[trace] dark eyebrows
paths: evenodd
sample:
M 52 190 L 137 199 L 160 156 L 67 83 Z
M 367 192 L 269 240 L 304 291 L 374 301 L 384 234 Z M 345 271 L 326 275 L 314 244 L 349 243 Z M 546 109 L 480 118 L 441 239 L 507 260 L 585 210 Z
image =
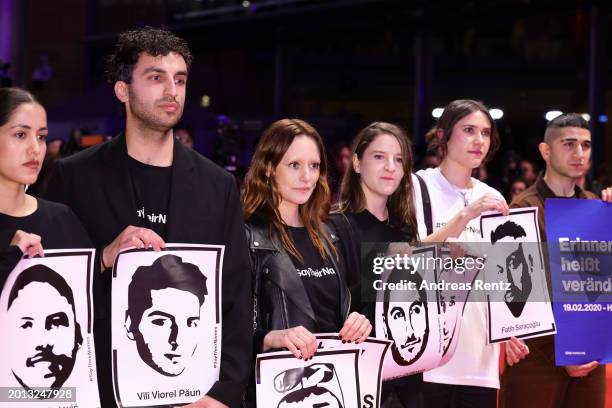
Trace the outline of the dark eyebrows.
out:
M 148 67 L 144 69 L 143 74 L 147 74 L 151 72 L 160 73 L 165 73 L 167 72 L 162 69 L 157 67 L 152 66 L 154 67 Z
M 568 142 L 592 143 L 592 140 L 590 139 L 584 139 L 579 141 L 578 138 L 574 137 L 565 137 L 560 139 L 561 143 Z
M 374 154 L 390 154 L 392 153 L 380 150 L 372 150 L 371 153 Z M 403 156 L 403 155 L 400 151 L 399 153 L 395 153 L 394 156 Z
M 166 71 L 158 67 L 152 66 L 153 67 L 148 67 L 144 69 L 143 74 L 147 74 L 151 72 L 163 74 L 164 74 L 168 73 Z M 181 70 L 182 71 L 178 71 L 173 75 L 176 76 L 180 76 L 178 75 L 186 76 L 188 75 L 187 71 Z
M 13 126 L 12 125 L 11 129 L 18 128 L 24 128 L 30 130 L 32 129 L 31 126 L 23 124 L 18 124 Z M 42 127 L 38 129 L 39 131 L 43 130 L 47 131 L 49 129 L 46 127 Z
M 174 321 L 175 320 L 175 316 L 171 314 L 161 311 L 157 311 L 157 310 L 149 313 L 148 316 L 159 316 L 166 317 Z
M 479 126 L 474 124 L 467 123 L 462 125 L 464 127 L 468 127 L 479 128 Z M 486 130 L 490 130 L 493 128 L 490 126 L 486 126 L 482 128 Z

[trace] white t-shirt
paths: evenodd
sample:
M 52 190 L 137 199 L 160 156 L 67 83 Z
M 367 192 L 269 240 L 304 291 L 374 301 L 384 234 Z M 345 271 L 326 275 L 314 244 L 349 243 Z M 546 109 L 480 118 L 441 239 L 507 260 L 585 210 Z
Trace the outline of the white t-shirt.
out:
M 450 361 L 445 365 L 424 373 L 424 380 L 429 382 L 459 385 L 479 386 L 499 389 L 499 348 L 497 344 L 487 345 L 486 340 L 487 333 L 486 316 L 486 308 L 483 302 L 468 301 L 465 306 L 463 317 L 456 350 Z M 493 193 L 503 199 L 501 194 L 486 184 L 472 177 L 473 190 L 462 190 L 450 183 L 437 168 L 418 171 L 418 175 L 423 178 L 427 186 L 431 202 L 432 224 L 434 231 L 442 227 L 461 210 L 465 207 L 465 202 L 472 203 L 489 192 Z M 420 187 L 417 179 L 413 175 L 414 195 L 420 239 L 425 238 L 426 232 Z M 457 239 L 464 242 L 481 242 L 480 231 L 480 216 L 469 222 L 463 232 Z

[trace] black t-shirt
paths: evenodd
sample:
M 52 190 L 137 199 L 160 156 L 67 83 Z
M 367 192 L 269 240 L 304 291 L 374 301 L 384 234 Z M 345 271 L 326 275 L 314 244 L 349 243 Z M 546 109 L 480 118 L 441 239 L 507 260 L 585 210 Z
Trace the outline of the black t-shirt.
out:
M 358 238 L 361 242 L 399 242 L 410 241 L 410 238 L 407 233 L 400 229 L 389 225 L 387 221 L 381 221 L 372 214 L 367 209 L 358 213 L 348 214 L 347 217 L 352 226 L 356 231 Z
M 307 293 L 317 320 L 319 332 L 337 332 L 341 327 L 339 274 L 329 261 L 323 259 L 318 251 L 311 241 L 306 228 L 286 227 L 288 232 L 298 251 L 303 256 L 303 262 L 289 254 Z
M 370 264 L 368 259 L 361 255 L 362 243 L 393 242 L 409 242 L 413 240 L 405 230 L 392 226 L 385 221 L 380 221 L 371 213 L 367 209 L 358 213 L 342 214 L 333 214 L 330 218 L 331 223 L 340 237 L 341 252 L 343 256 L 347 271 L 347 284 L 351 290 L 353 302 L 352 305 L 352 310 L 360 310 L 359 302 L 361 297 L 360 286 L 362 283 L 362 276 L 361 272 L 363 263 Z
M 381 221 L 367 210 L 357 213 L 347 214 L 346 217 L 352 230 L 353 238 L 357 248 L 357 254 L 360 253 L 362 243 L 390 242 L 411 242 L 415 240 L 407 231 L 390 225 L 387 221 Z M 400 400 L 415 401 L 415 396 L 421 393 L 423 378 L 421 373 L 394 380 L 383 383 L 383 393 L 388 393 L 393 388 L 397 388 L 397 395 Z M 361 303 L 361 285 L 371 289 L 371 279 L 362 279 L 362 276 L 352 276 L 351 281 L 358 286 L 352 288 L 352 294 L 354 299 L 359 299 L 361 311 L 371 322 L 373 326 L 375 324 L 374 307 L 374 303 L 366 302 Z M 366 253 L 361 256 L 359 261 L 360 269 L 365 269 L 372 264 L 372 258 L 376 255 L 373 253 Z M 337 222 L 340 215 L 333 215 Z M 374 328 L 373 336 L 376 332 L 376 328 Z M 361 281 L 361 284 L 356 283 Z
M 171 186 L 172 166 L 166 167 L 153 166 L 143 163 L 128 156 L 129 169 L 131 178 L 131 182 L 137 207 L 137 214 L 141 226 L 154 230 L 162 239 L 166 240 L 168 210 Z
M 41 242 L 44 249 L 92 248 L 92 244 L 86 232 L 75 214 L 65 205 L 47 201 L 42 199 L 37 199 L 38 207 L 34 213 L 23 217 L 15 217 L 0 213 L 0 290 L 11 271 L 22 256 L 20 249 L 15 246 L 8 247 L 16 231 L 20 230 L 41 236 Z

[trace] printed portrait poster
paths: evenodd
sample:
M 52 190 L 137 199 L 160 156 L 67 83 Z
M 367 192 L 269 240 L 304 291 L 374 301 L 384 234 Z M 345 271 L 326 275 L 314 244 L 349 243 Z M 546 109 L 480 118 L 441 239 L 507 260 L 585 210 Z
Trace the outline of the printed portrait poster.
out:
M 274 352 L 257 355 L 255 368 L 257 403 L 257 407 L 274 408 L 310 408 L 314 407 L 337 408 L 361 408 L 361 391 L 359 385 L 359 356 L 362 349 L 354 348 L 323 350 L 319 351 L 308 361 L 298 359 L 290 352 Z
M 575 199 L 546 199 L 545 204 L 545 216 L 551 274 L 554 314 L 559 329 L 555 337 L 555 361 L 557 365 L 579 365 L 597 361 L 601 364 L 612 363 L 612 268 L 612 204 L 597 200 Z
M 430 291 L 422 287 L 423 282 L 428 283 L 436 282 L 435 262 L 425 262 L 426 259 L 435 259 L 437 254 L 436 246 L 413 248 L 410 259 L 412 267 L 407 269 L 403 268 L 386 269 L 381 275 L 381 282 L 386 285 L 382 288 L 378 287 L 375 311 L 375 337 L 394 341 L 384 359 L 383 380 L 401 377 L 424 371 L 438 366 L 441 356 L 441 327 L 439 310 L 437 306 L 436 291 Z
M 112 348 L 113 382 L 116 401 L 119 407 L 161 406 L 171 404 L 189 403 L 200 399 L 219 378 L 221 347 L 221 281 L 224 246 L 207 245 L 167 244 L 165 249 L 158 252 L 142 249 L 131 249 L 121 252 L 117 258 L 113 269 L 112 286 Z
M 488 343 L 494 343 L 509 340 L 511 336 L 522 338 L 536 337 L 556 333 L 556 327 L 547 286 L 545 267 L 537 220 L 539 210 L 535 207 L 512 209 L 507 217 L 499 213 L 488 213 L 481 216 L 481 232 L 483 240 L 490 244 L 485 265 L 485 277 L 488 314 Z
M 446 245 L 439 251 L 442 262 L 440 266 L 435 269 L 435 282 L 437 286 L 435 292 L 437 302 L 436 306 L 439 317 L 439 331 L 440 335 L 439 352 L 441 356 L 440 361 L 437 366 L 441 366 L 447 363 L 453 356 L 457 346 L 464 313 L 468 298 L 473 293 L 472 288 L 481 271 L 476 260 L 476 256 L 466 251 L 476 249 L 468 247 L 462 248 L 461 254 L 453 254 L 450 247 Z
M 55 389 L 47 399 L 37 391 L 33 395 L 39 396 L 31 401 L 13 400 L 16 395 L 4 395 L 0 407 L 16 407 L 57 408 L 69 406 L 100 407 L 97 381 L 95 352 L 93 336 L 93 297 L 92 289 L 94 249 L 45 250 L 44 257 L 22 259 L 10 273 L 0 296 L 0 368 L 0 386 L 11 387 L 10 393 L 43 389 Z
M 376 408 L 380 406 L 380 397 L 384 356 L 388 350 L 392 342 L 388 340 L 379 339 L 370 337 L 365 341 L 359 344 L 347 343 L 343 343 L 338 334 L 326 333 L 316 334 L 318 342 L 318 349 L 324 350 L 355 349 L 357 346 L 360 350 L 359 359 L 359 386 L 361 398 L 361 407 Z

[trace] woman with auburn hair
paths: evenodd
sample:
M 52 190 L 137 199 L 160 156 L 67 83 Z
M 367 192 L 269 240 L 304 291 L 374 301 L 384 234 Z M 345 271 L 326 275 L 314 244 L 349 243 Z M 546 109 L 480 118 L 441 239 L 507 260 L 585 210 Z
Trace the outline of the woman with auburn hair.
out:
M 48 131 L 46 113 L 42 105 L 27 91 L 16 88 L 0 88 L 0 291 L 9 274 L 23 255 L 31 256 L 43 256 L 43 249 L 78 248 L 91 247 L 90 240 L 74 213 L 64 205 L 36 198 L 25 193 L 27 186 L 35 182 L 39 174 L 45 156 Z
M 329 209 L 330 191 L 327 181 L 327 164 L 324 146 L 319 133 L 306 122 L 296 119 L 285 119 L 274 122 L 264 133 L 258 144 L 245 179 L 242 203 L 251 253 L 253 273 L 255 310 L 255 353 L 287 348 L 299 359 L 309 359 L 315 354 L 317 343 L 313 332 L 338 332 L 344 341 L 359 343 L 366 339 L 373 327 L 364 316 L 355 312 L 349 315 L 350 297 L 338 253 L 334 245 L 335 236 L 331 234 L 325 223 Z
M 361 302 L 361 243 L 366 242 L 409 242 L 418 240 L 417 220 L 413 200 L 413 182 L 411 174 L 413 158 L 410 143 L 404 131 L 394 124 L 383 122 L 374 122 L 360 131 L 352 142 L 352 162 L 342 182 L 339 201 L 334 207 L 331 221 L 340 236 L 341 247 L 349 273 L 347 280 L 353 299 L 353 308 L 362 311 L 372 322 L 374 317 L 373 302 Z M 416 374 L 403 378 L 383 383 L 381 405 L 393 390 L 405 407 L 422 407 L 422 374 Z M 374 254 L 366 254 L 363 263 L 371 265 L 370 257 Z
M 503 196 L 493 188 L 471 176 L 472 171 L 491 158 L 500 145 L 500 140 L 495 123 L 486 107 L 480 102 L 472 100 L 456 100 L 449 103 L 431 131 L 434 136 L 430 142 L 430 149 L 440 152 L 442 161 L 439 167 L 422 170 L 416 173 L 424 182 L 431 204 L 429 209 L 419 208 L 419 222 L 424 224 L 426 217 L 433 232 L 427 239 L 434 242 L 442 242 L 450 238 L 465 242 L 481 242 L 479 220 L 482 211 L 497 211 L 507 215 L 509 210 Z M 423 391 L 425 407 L 444 408 L 452 406 L 461 407 L 495 408 L 499 380 L 498 375 L 499 345 L 487 343 L 486 311 L 483 302 L 466 301 L 454 354 L 447 364 L 425 373 Z M 522 341 L 512 338 L 506 347 L 512 349 L 516 358 L 523 358 L 528 352 Z M 420 197 L 422 192 L 417 182 L 415 186 L 416 195 Z

